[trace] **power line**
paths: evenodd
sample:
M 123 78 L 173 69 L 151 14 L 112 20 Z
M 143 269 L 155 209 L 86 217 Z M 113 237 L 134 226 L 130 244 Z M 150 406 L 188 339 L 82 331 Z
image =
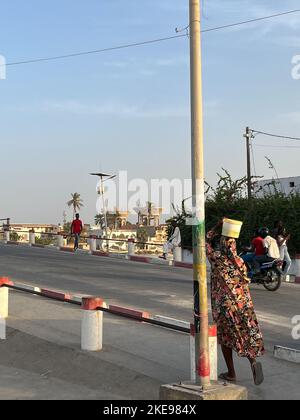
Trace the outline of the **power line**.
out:
M 215 31 L 232 27 L 248 24 L 256 22 L 274 18 L 282 16 L 296 13 L 300 12 L 300 9 L 296 9 L 294 10 L 288 11 L 263 17 L 239 22 L 221 26 L 212 28 L 210 29 L 203 30 L 202 32 L 208 32 Z
M 280 135 L 264 132 L 255 130 L 251 130 L 253 134 L 254 133 L 259 134 L 270 137 L 275 138 L 289 140 L 300 141 L 300 138 L 296 137 L 292 137 Z
M 135 47 L 152 44 L 162 42 L 173 39 L 186 37 L 187 36 L 182 34 L 180 35 L 175 35 L 175 36 L 156 39 L 130 44 L 120 45 L 121 46 L 110 47 L 102 49 L 87 51 L 75 53 L 63 55 L 49 57 L 22 61 L 7 63 L 6 66 L 15 66 L 25 64 L 29 64 L 41 62 L 58 60 L 76 57 L 94 54 L 97 54 L 110 51 L 125 49 Z
M 180 38 L 186 37 L 186 34 L 177 34 L 177 35 L 149 40 L 128 44 L 100 49 L 96 50 L 86 51 L 69 54 L 48 57 L 28 60 L 13 62 L 5 64 L 7 66 L 13 66 L 29 64 L 59 60 L 76 57 L 102 53 L 106 52 L 119 50 L 148 45 L 163 42 Z M 300 12 L 300 9 L 297 9 L 284 12 L 253 19 L 220 26 L 206 29 L 202 30 L 202 33 L 206 33 L 214 31 L 217 31 L 229 28 L 248 24 L 265 20 L 267 20 L 283 16 Z
M 288 149 L 300 149 L 300 146 L 279 146 L 269 145 L 257 144 L 253 144 L 254 147 L 271 148 Z

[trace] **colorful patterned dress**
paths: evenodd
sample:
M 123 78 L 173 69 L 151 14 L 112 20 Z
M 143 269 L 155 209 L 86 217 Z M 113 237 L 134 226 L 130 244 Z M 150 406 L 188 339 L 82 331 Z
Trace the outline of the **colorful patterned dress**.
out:
M 207 255 L 211 265 L 211 284 L 212 314 L 218 328 L 218 336 L 219 344 L 223 345 L 236 351 L 239 356 L 254 359 L 263 355 L 265 351 L 263 339 L 254 309 L 249 287 L 249 280 L 247 276 L 247 269 L 243 260 L 237 255 L 236 246 L 236 242 L 234 239 L 222 237 L 220 242 L 220 246 L 218 250 L 214 249 L 212 245 L 213 232 L 209 232 L 208 236 L 207 251 Z

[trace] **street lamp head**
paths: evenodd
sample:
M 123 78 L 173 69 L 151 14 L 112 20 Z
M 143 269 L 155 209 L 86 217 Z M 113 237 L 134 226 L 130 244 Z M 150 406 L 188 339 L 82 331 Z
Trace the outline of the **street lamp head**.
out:
M 103 178 L 110 177 L 111 175 L 103 173 L 92 173 L 89 175 L 93 176 L 97 176 L 101 178 Z

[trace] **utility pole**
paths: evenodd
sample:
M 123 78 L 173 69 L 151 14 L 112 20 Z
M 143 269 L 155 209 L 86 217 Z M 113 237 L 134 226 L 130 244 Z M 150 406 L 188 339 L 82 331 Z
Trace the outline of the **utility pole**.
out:
M 108 232 L 107 212 L 105 201 L 105 197 L 104 195 L 105 193 L 104 182 L 112 179 L 116 178 L 116 175 L 112 175 L 101 173 L 91 173 L 90 175 L 99 177 L 100 181 L 100 188 L 99 186 L 98 194 L 102 196 L 103 213 L 105 228 L 105 232 L 107 245 L 107 249 L 109 249 Z
M 205 210 L 204 181 L 204 161 L 203 138 L 203 110 L 202 87 L 202 65 L 201 42 L 201 15 L 200 0 L 189 0 L 190 14 L 190 48 L 191 70 L 191 116 L 192 148 L 192 174 L 193 196 L 193 249 L 194 269 L 193 273 L 194 287 L 194 311 L 195 333 L 195 351 L 197 374 L 196 383 L 202 385 L 203 389 L 207 389 L 210 385 L 209 337 L 208 322 L 208 300 L 206 258 Z
M 251 200 L 252 196 L 252 190 L 251 171 L 251 162 L 250 145 L 250 141 L 252 137 L 252 132 L 249 127 L 246 127 L 246 134 L 244 134 L 244 136 L 246 139 L 247 160 L 247 185 L 248 197 L 249 201 Z

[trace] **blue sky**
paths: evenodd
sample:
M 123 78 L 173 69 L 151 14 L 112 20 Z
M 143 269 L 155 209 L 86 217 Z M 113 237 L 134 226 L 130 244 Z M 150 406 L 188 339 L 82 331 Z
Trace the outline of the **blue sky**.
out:
M 91 221 L 96 211 L 95 181 L 87 174 L 98 169 L 111 172 L 128 169 L 130 178 L 190 178 L 189 65 L 189 45 L 187 37 L 159 44 L 52 62 L 8 67 L 6 80 L 0 80 L 0 102 L 1 198 L 0 215 L 21 222 L 59 222 L 70 193 L 78 190 L 85 202 L 83 216 L 86 221 Z M 300 13 L 293 15 L 203 35 L 203 71 L 204 83 L 206 176 L 210 183 L 215 182 L 215 174 L 222 167 L 229 169 L 236 177 L 245 173 L 245 153 L 242 133 L 247 125 L 260 130 L 296 136 L 300 136 L 300 82 L 291 79 L 292 56 L 300 54 Z M 44 0 L 3 0 L 1 4 L 0 27 L 0 53 L 9 62 L 96 49 L 174 35 L 176 27 L 185 27 L 188 22 L 188 0 Z M 203 29 L 242 20 L 246 20 L 300 7 L 297 0 L 205 0 L 203 4 Z M 257 148 L 255 152 L 256 170 L 259 175 L 272 176 L 263 156 L 268 155 L 273 161 L 280 176 L 299 175 L 299 149 Z M 257 137 L 256 143 L 282 145 L 282 142 Z

